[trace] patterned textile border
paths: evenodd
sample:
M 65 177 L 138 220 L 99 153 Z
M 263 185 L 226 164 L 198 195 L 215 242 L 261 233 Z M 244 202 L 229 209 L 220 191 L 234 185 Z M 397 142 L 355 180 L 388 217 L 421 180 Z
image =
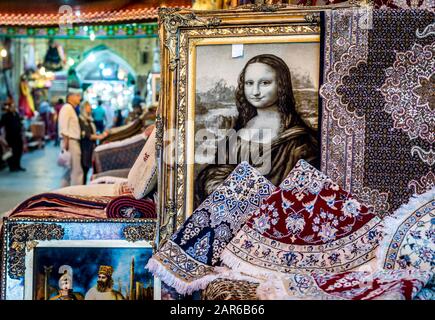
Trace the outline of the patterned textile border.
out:
M 220 263 L 220 255 L 228 243 L 241 228 L 245 222 L 259 207 L 275 188 L 268 180 L 246 162 L 242 162 L 214 192 L 210 194 L 207 198 L 193 213 L 169 240 L 161 244 L 160 248 L 149 261 L 146 267 L 149 271 L 158 276 L 161 280 L 181 294 L 191 293 L 196 290 L 204 289 L 208 283 L 219 277 L 212 267 Z
M 392 216 L 385 219 L 385 230 L 386 236 L 382 241 L 379 248 L 379 267 L 390 270 L 403 269 L 415 269 L 435 272 L 435 187 L 424 194 L 412 197 L 408 203 L 400 207 Z
M 422 133 L 433 130 L 434 111 L 430 97 L 433 74 L 427 74 L 434 70 L 432 53 L 429 48 L 424 51 L 419 48 L 433 44 L 433 14 L 426 10 L 348 10 L 326 11 L 325 20 L 324 52 L 325 56 L 323 83 L 320 90 L 322 109 L 322 154 L 321 165 L 322 171 L 336 181 L 346 190 L 353 193 L 366 205 L 372 208 L 381 216 L 387 215 L 400 206 L 413 193 L 423 193 L 435 182 L 435 176 L 433 172 L 434 152 L 428 140 L 423 135 L 413 139 L 402 127 L 404 123 L 416 126 L 415 131 Z M 411 89 L 419 102 L 419 112 L 413 119 L 416 110 L 405 98 L 399 101 L 398 111 L 388 104 L 392 90 L 399 90 L 404 96 L 409 96 Z M 395 77 L 395 65 L 406 73 L 399 78 Z M 418 77 L 412 76 L 415 71 L 420 72 L 425 78 L 418 81 Z M 372 14 L 372 25 L 367 24 L 367 14 Z M 404 84 L 405 79 L 412 79 L 412 86 Z M 403 110 L 406 118 L 398 119 Z
M 362 266 L 366 267 L 375 256 L 381 235 L 381 219 L 368 211 L 368 208 L 360 204 L 351 194 L 346 192 L 328 177 L 304 161 L 300 160 L 279 187 L 247 222 L 227 246 L 221 255 L 221 261 L 232 269 L 240 270 L 249 275 L 268 275 L 274 272 L 288 273 L 292 272 L 307 273 L 314 271 L 343 272 Z

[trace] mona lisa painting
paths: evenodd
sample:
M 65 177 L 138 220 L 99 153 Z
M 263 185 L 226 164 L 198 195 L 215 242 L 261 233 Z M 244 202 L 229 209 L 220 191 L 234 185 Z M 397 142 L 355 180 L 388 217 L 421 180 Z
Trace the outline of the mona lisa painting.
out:
M 319 126 L 320 48 L 320 19 L 315 13 L 293 8 L 277 8 L 266 13 L 253 10 L 237 9 L 232 12 L 197 12 L 187 11 L 161 13 L 161 34 L 165 40 L 162 44 L 162 100 L 160 106 L 162 149 L 161 154 L 159 194 L 162 239 L 174 232 L 203 200 L 224 181 L 240 162 L 247 161 L 274 184 L 279 185 L 299 159 L 304 159 L 318 168 L 320 155 L 318 131 Z M 182 21 L 182 26 L 176 24 Z
M 198 63 L 197 72 L 195 128 L 196 126 L 195 179 L 195 206 L 201 203 L 234 169 L 238 163 L 245 160 L 255 167 L 275 185 L 279 185 L 288 174 L 298 160 L 302 158 L 317 166 L 319 152 L 317 136 L 318 119 L 317 98 L 319 68 L 317 59 L 319 47 L 318 43 L 303 43 L 276 44 L 272 47 L 264 44 L 247 44 L 242 47 L 242 57 L 231 58 L 232 45 L 227 45 L 198 48 L 197 53 L 198 60 L 211 56 L 230 57 L 227 62 L 221 58 L 223 66 L 214 65 L 217 71 L 213 73 L 206 63 Z M 210 156 L 204 151 L 203 145 L 215 147 L 216 152 Z M 201 128 L 208 138 L 215 136 L 217 140 L 201 139 Z

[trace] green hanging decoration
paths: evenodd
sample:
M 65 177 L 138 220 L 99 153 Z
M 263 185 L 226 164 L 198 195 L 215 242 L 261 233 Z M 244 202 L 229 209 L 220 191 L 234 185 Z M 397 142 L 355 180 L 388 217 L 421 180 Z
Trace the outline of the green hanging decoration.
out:
M 158 37 L 158 27 L 157 23 L 134 23 L 132 24 L 98 25 L 78 26 L 67 29 L 61 29 L 57 27 L 0 27 L 0 36 L 19 37 L 51 38 L 64 38 L 89 39 L 90 33 L 98 34 L 99 39 L 110 38 L 119 38 L 132 37 L 143 38 Z

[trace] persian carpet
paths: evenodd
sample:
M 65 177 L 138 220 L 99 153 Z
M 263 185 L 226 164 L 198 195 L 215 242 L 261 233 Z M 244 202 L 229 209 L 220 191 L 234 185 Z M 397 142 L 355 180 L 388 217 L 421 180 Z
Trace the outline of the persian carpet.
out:
M 209 195 L 206 199 L 193 213 L 169 240 L 163 243 L 147 264 L 147 268 L 164 282 L 172 287 L 182 294 L 189 293 L 199 289 L 204 289 L 207 283 L 219 277 L 212 268 L 220 262 L 219 258 L 222 251 L 245 222 L 259 207 L 265 198 L 269 196 L 275 188 L 268 180 L 246 162 L 242 162 L 214 192 Z
M 383 231 L 387 236 L 381 241 L 379 253 L 379 267 L 387 270 L 408 269 L 435 272 L 435 187 L 425 193 L 412 197 L 407 204 L 401 206 L 392 216 L 385 218 L 385 227 Z
M 434 13 L 424 9 L 370 10 L 362 8 L 357 10 L 333 10 L 325 12 L 323 84 L 320 89 L 322 114 L 321 123 L 321 170 L 346 190 L 352 193 L 373 211 L 382 216 L 390 214 L 414 193 L 422 194 L 435 184 L 434 166 L 435 162 L 435 102 L 433 98 L 435 73 L 435 34 Z
M 249 276 L 264 275 L 277 271 L 283 273 L 295 272 L 304 273 L 316 271 L 341 272 L 351 270 L 366 264 L 374 258 L 381 235 L 381 218 L 371 212 L 349 193 L 345 191 L 324 174 L 303 160 L 300 160 L 275 192 L 269 196 L 222 252 L 221 259 L 223 263 L 233 269 L 240 270 Z

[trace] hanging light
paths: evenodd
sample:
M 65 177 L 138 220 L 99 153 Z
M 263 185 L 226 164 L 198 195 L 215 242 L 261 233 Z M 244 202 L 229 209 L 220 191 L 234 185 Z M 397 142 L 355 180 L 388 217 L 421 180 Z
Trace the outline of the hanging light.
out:
M 104 69 L 105 67 L 104 63 L 100 63 L 99 66 L 100 69 Z
M 124 80 L 125 76 L 125 72 L 121 69 L 119 69 L 117 75 L 118 79 L 120 80 Z
M 90 36 L 90 40 L 93 41 L 94 41 L 96 37 L 95 34 L 96 33 L 91 32 L 89 38 Z
M 5 58 L 6 56 L 7 58 L 8 53 L 6 49 L 3 48 L 0 53 L 1 57 Z
M 68 58 L 67 62 L 69 66 L 73 66 L 75 62 L 73 58 Z
M 103 76 L 108 77 L 112 75 L 112 69 L 110 68 L 104 68 L 102 72 Z

